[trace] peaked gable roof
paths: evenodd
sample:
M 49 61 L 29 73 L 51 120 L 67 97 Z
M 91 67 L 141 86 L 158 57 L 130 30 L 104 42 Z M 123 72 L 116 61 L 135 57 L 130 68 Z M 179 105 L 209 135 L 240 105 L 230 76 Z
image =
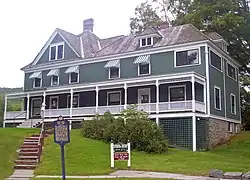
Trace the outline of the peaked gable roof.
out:
M 61 29 L 57 28 L 55 30 L 47 41 L 45 45 L 42 48 L 33 61 L 29 66 L 31 66 L 36 65 L 36 64 L 39 60 L 45 51 L 49 46 L 57 34 L 63 39 L 76 54 L 79 57 L 81 57 L 80 49 L 81 49 L 80 45 L 80 41 L 79 37 Z
M 146 29 L 140 33 L 139 33 L 135 36 L 138 37 L 152 35 L 162 36 L 162 35 L 158 29 L 159 28 L 154 27 L 150 27 Z

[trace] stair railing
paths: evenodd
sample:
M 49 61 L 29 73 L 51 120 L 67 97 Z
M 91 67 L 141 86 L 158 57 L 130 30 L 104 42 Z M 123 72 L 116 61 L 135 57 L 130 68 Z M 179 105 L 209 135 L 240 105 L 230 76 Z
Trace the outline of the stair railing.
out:
M 21 112 L 15 116 L 14 116 L 13 120 L 14 118 L 14 128 L 16 124 L 16 118 L 24 114 L 25 113 L 27 112 L 25 111 L 23 111 Z
M 41 130 L 40 133 L 38 143 L 38 164 L 40 162 L 40 158 L 42 154 L 42 148 L 44 144 L 44 139 L 45 133 L 44 126 L 44 122 L 42 122 Z

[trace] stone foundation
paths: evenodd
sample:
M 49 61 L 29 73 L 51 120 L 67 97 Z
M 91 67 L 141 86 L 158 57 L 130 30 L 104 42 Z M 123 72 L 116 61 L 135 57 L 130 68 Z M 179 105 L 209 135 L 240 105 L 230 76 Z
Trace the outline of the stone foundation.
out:
M 221 120 L 217 119 L 209 118 L 208 123 L 208 137 L 207 141 L 208 145 L 208 149 L 210 149 L 222 144 L 226 143 L 230 138 L 232 136 L 237 132 L 236 129 L 236 123 L 233 123 Z M 229 123 L 231 123 L 231 131 L 228 130 L 230 130 L 229 125 Z

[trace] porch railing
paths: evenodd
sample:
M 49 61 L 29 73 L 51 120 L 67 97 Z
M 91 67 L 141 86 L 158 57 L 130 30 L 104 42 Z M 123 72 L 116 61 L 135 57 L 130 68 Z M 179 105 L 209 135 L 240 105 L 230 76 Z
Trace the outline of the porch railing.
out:
M 179 101 L 177 102 L 159 102 L 158 106 L 159 108 L 159 112 L 162 113 L 166 112 L 183 111 L 191 111 L 192 109 L 192 101 Z M 72 115 L 75 116 L 82 116 L 95 115 L 96 113 L 96 106 L 93 106 L 89 107 L 85 107 L 73 108 L 72 111 Z M 46 109 L 45 112 L 45 116 L 46 118 L 51 117 L 57 117 L 61 115 L 64 116 L 70 116 L 70 108 L 60 108 L 58 109 Z M 111 106 L 98 106 L 98 112 L 99 114 L 103 114 L 107 111 L 109 110 L 112 114 L 119 114 L 123 109 L 124 111 L 124 105 L 115 105 Z M 147 112 L 150 113 L 155 113 L 156 109 L 157 103 L 147 103 L 143 104 L 137 104 L 137 106 L 138 110 L 142 110 Z M 7 112 L 6 115 L 6 119 L 12 119 L 16 116 L 16 119 L 21 118 L 25 119 L 26 117 L 26 111 L 19 111 L 17 112 Z M 195 103 L 195 107 L 196 111 L 203 112 L 205 112 L 205 103 L 196 101 Z

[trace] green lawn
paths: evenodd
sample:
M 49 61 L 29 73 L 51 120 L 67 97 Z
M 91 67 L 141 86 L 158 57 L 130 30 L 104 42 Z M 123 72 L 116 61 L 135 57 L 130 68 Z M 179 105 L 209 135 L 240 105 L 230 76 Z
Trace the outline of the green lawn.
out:
M 170 149 L 168 153 L 162 154 L 149 154 L 141 152 L 132 152 L 132 165 L 131 169 L 140 170 L 160 171 L 176 173 L 181 173 L 189 175 L 208 175 L 209 169 L 216 168 L 226 171 L 240 171 L 244 172 L 250 170 L 250 155 L 249 151 L 250 147 L 250 132 L 244 132 L 232 139 L 231 145 L 223 146 L 208 152 L 195 152 L 184 150 Z M 110 170 L 110 153 L 109 145 L 99 141 L 81 138 L 79 131 L 73 130 L 71 132 L 71 143 L 65 146 L 66 169 L 67 175 L 90 175 L 107 174 L 115 170 Z M 53 135 L 44 141 L 46 145 L 40 166 L 36 169 L 35 174 L 46 175 L 60 175 L 61 171 L 60 160 L 60 150 L 59 145 L 53 143 Z M 119 162 L 115 164 L 116 169 L 126 169 L 126 162 Z
M 37 129 L 33 129 L 5 128 L 0 128 L 0 175 L 0 179 L 4 179 L 10 175 L 11 175 L 13 170 L 14 162 L 17 156 L 16 150 L 19 148 L 22 143 L 24 139 L 24 137 L 28 136 L 28 135 L 38 131 Z
M 108 179 L 104 178 L 100 179 L 96 178 L 92 179 L 93 178 L 88 178 L 88 180 L 159 180 L 159 178 L 112 178 Z M 33 178 L 33 180 L 61 180 L 61 178 L 46 178 L 48 179 L 44 178 Z M 67 178 L 67 180 L 85 180 L 83 179 L 75 179 L 77 178 L 72 179 L 68 178 L 70 179 Z M 173 179 L 169 179 L 165 178 L 168 180 L 175 180 Z M 161 180 L 164 180 L 162 177 Z

